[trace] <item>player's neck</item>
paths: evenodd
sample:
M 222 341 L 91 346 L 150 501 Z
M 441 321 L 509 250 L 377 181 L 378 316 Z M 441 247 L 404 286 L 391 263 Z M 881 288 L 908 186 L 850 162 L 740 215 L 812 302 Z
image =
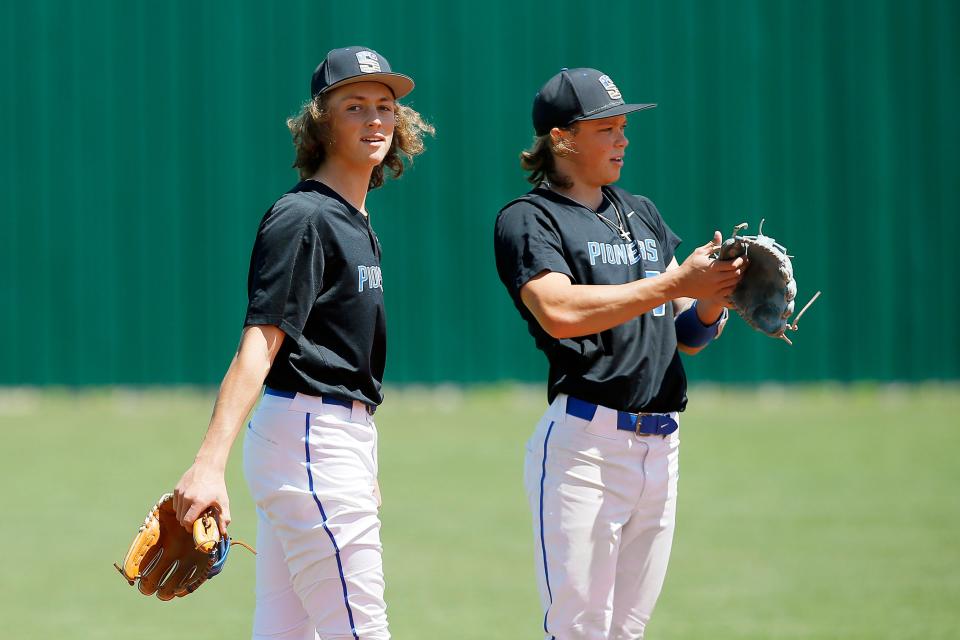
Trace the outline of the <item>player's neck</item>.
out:
M 571 187 L 561 187 L 557 185 L 551 185 L 551 189 L 560 194 L 595 211 L 599 209 L 603 202 L 603 194 L 600 186 L 587 185 L 581 182 L 574 181 Z
M 365 204 L 372 168 L 366 172 L 348 168 L 341 166 L 331 158 L 321 166 L 311 178 L 325 184 L 335 191 L 360 212 L 367 216 Z

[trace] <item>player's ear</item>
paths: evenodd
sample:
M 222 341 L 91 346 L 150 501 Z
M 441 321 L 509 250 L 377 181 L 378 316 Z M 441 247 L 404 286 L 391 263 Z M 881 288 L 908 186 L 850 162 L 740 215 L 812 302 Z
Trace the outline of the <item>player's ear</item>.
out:
M 569 154 L 573 149 L 573 141 L 574 129 L 563 129 L 555 127 L 549 131 L 552 152 L 559 157 L 563 157 Z

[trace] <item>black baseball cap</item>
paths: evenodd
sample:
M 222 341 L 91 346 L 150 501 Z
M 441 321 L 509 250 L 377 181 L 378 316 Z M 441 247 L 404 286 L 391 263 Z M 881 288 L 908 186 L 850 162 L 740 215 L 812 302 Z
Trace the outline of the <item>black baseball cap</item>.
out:
M 533 105 L 533 123 L 535 131 L 538 136 L 546 135 L 554 127 L 565 127 L 577 121 L 605 118 L 645 109 L 653 108 L 657 104 L 629 104 L 625 103 L 618 88 L 610 77 L 595 69 L 589 68 L 563 69 L 546 82 L 536 95 Z
M 398 99 L 410 93 L 414 87 L 413 79 L 405 75 L 393 72 L 386 58 L 369 48 L 358 46 L 330 50 L 323 62 L 314 71 L 311 83 L 311 96 L 314 97 L 337 87 L 358 82 L 370 81 L 382 83 L 390 88 L 394 95 Z

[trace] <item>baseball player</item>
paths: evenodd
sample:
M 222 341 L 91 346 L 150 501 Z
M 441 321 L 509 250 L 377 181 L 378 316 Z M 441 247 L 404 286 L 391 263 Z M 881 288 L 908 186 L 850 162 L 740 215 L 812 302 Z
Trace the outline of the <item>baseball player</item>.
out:
M 375 410 L 381 402 L 386 340 L 380 245 L 365 208 L 368 190 L 382 185 L 387 169 L 396 177 L 403 173 L 403 159 L 423 152 L 422 135 L 433 131 L 415 111 L 396 102 L 414 88 L 412 78 L 392 71 L 385 57 L 364 46 L 331 50 L 312 76 L 312 99 L 287 124 L 293 136 L 301 182 L 275 202 L 261 221 L 252 252 L 248 278 L 248 306 L 240 345 L 221 385 L 208 430 L 194 462 L 174 489 L 177 518 L 187 527 L 210 505 L 220 510 L 225 528 L 230 518 L 224 471 L 231 445 L 265 384 L 258 408 L 247 425 L 244 443 L 244 474 L 257 506 L 259 547 L 253 637 L 277 639 L 389 639 L 381 555 Z
M 677 350 L 695 353 L 719 335 L 727 316 L 726 301 L 747 265 L 743 259 L 720 263 L 709 256 L 721 239 L 719 232 L 679 265 L 674 255 L 680 242 L 651 201 L 612 185 L 619 179 L 627 147 L 626 114 L 656 105 L 625 103 L 612 78 L 592 68 L 564 69 L 542 87 L 533 102 L 534 145 L 520 155 L 535 189 L 503 207 L 494 225 L 497 271 L 538 346 L 549 360 L 548 407 L 528 442 L 525 460 L 525 485 L 533 518 L 537 578 L 544 612 L 543 627 L 546 639 L 641 639 L 663 583 L 672 542 L 677 492 L 680 411 L 686 406 L 686 376 Z

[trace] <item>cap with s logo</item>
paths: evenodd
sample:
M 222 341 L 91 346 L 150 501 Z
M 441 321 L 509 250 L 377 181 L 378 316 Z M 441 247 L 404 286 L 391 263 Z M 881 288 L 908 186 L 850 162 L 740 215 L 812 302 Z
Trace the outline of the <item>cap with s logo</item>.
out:
M 353 46 L 331 50 L 313 73 L 311 84 L 311 95 L 315 97 L 332 89 L 352 83 L 370 81 L 382 83 L 391 89 L 394 95 L 398 99 L 410 93 L 414 87 L 414 81 L 408 76 L 393 72 L 386 58 L 367 47 Z
M 617 86 L 609 76 L 595 69 L 587 68 L 564 69 L 545 83 L 534 99 L 533 108 L 533 123 L 537 136 L 546 135 L 553 127 L 566 127 L 576 121 L 597 119 L 626 114 L 635 111 L 652 108 L 657 105 L 648 103 L 640 104 L 625 103 Z

